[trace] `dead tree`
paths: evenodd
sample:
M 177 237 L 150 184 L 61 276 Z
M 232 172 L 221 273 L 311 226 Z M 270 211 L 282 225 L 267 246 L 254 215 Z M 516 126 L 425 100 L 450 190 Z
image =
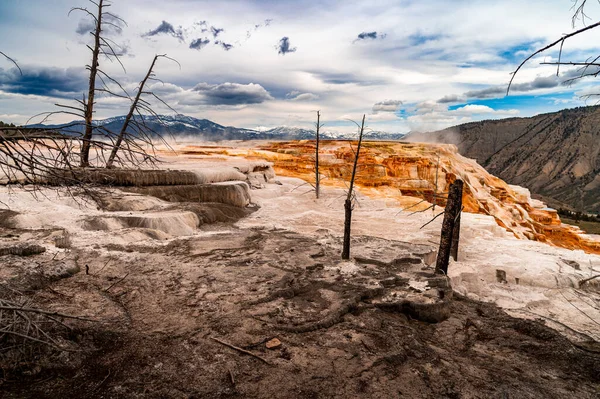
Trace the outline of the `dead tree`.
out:
M 125 70 L 118 53 L 115 49 L 116 43 L 103 35 L 103 29 L 110 26 L 120 28 L 119 24 L 127 25 L 125 21 L 116 15 L 105 10 L 112 5 L 106 0 L 90 1 L 96 8 L 94 13 L 83 7 L 75 7 L 70 10 L 69 15 L 75 11 L 81 11 L 94 20 L 94 30 L 90 32 L 93 37 L 93 46 L 87 45 L 92 53 L 92 62 L 85 66 L 89 73 L 88 95 L 81 100 L 77 100 L 80 107 L 74 107 L 57 104 L 58 106 L 69 110 L 68 114 L 74 111 L 76 115 L 83 117 L 85 123 L 81 146 L 80 167 L 90 167 L 90 150 L 93 143 L 93 138 L 95 131 L 100 130 L 93 123 L 96 94 L 101 93 L 129 99 L 129 95 L 117 81 L 100 68 L 100 54 L 112 61 L 116 60 L 121 66 Z M 109 87 L 108 83 L 116 85 L 122 93 L 116 93 Z M 96 85 L 98 78 L 102 83 L 102 88 Z
M 86 67 L 90 75 L 87 100 L 85 95 L 73 105 L 56 104 L 61 110 L 35 115 L 30 121 L 38 116 L 44 116 L 40 123 L 44 123 L 51 116 L 57 114 L 76 116 L 79 121 L 64 125 L 58 129 L 0 128 L 0 184 L 24 184 L 35 190 L 39 184 L 51 184 L 55 186 L 86 186 L 85 191 L 89 192 L 89 182 L 81 178 L 86 176 L 79 168 L 91 166 L 104 166 L 105 154 L 115 154 L 110 162 L 137 167 L 144 163 L 152 164 L 155 160 L 153 149 L 153 140 L 163 138 L 147 124 L 142 116 L 143 111 L 161 119 L 153 110 L 149 102 L 139 97 L 143 95 L 152 96 L 166 105 L 167 104 L 152 92 L 140 87 L 135 101 L 127 93 L 119 83 L 99 67 L 99 57 L 103 56 L 118 63 L 125 69 L 115 48 L 117 44 L 109 38 L 102 37 L 103 27 L 120 28 L 125 25 L 124 20 L 106 10 L 110 5 L 107 0 L 90 1 L 97 9 L 96 14 L 83 7 L 72 8 L 70 12 L 79 11 L 94 19 L 95 27 L 91 34 L 94 39 L 94 47 L 88 46 L 92 53 L 92 63 Z M 93 113 L 94 101 L 100 95 L 116 96 L 134 102 L 136 106 L 131 107 L 139 117 L 129 119 L 128 124 L 134 131 L 134 135 L 117 135 L 100 124 L 93 123 Z M 97 152 L 93 164 L 89 153 L 92 148 Z M 146 80 L 159 80 L 153 77 L 152 70 L 153 65 L 150 69 L 150 75 Z
M 1 127 L 0 132 L 0 179 L 1 184 L 36 184 L 57 174 L 57 170 L 68 168 L 77 158 L 74 153 L 74 144 L 71 139 L 57 132 L 53 132 L 46 129 L 36 129 L 17 127 Z
M 459 179 L 452 183 L 449 190 L 448 198 L 444 214 L 444 218 L 442 226 L 440 244 L 438 252 L 435 271 L 438 273 L 447 274 L 449 261 L 451 255 L 454 239 L 456 236 L 455 248 L 454 252 L 456 257 L 458 249 L 458 234 L 460 226 L 460 221 L 459 221 L 462 204 L 463 181 Z
M 463 208 L 462 203 L 462 188 L 460 191 L 460 195 L 455 199 L 457 203 L 458 212 L 455 218 L 455 222 L 453 227 L 452 236 L 451 249 L 450 254 L 454 261 L 458 261 L 458 255 L 460 236 L 461 217 Z
M 342 259 L 346 260 L 350 259 L 351 224 L 353 204 L 355 198 L 354 185 L 362 140 L 366 115 L 363 115 L 362 122 L 360 126 L 359 138 L 356 151 L 350 183 L 347 196 L 344 205 L 345 212 L 344 225 L 344 233 L 343 244 Z
M 172 110 L 172 108 L 151 91 L 145 91 L 145 85 L 150 80 L 156 80 L 153 70 L 159 58 L 165 58 L 177 62 L 164 54 L 155 56 L 144 78 L 138 86 L 136 95 L 131 105 L 120 132 L 112 149 L 108 160 L 106 164 L 106 168 L 112 168 L 117 158 L 117 154 L 124 140 L 128 141 L 127 130 L 130 126 L 136 131 L 138 140 L 151 144 L 153 138 L 147 133 L 157 133 L 155 132 L 148 132 L 149 128 L 144 124 L 143 119 L 142 112 L 145 111 L 159 118 L 160 118 L 149 105 L 151 104 L 140 97 L 144 94 L 153 96 Z M 135 145 L 135 140 L 130 140 L 126 143 Z M 155 138 L 160 138 L 160 135 L 154 134 Z M 138 115 L 137 119 L 134 117 Z
M 92 124 L 94 101 L 96 89 L 95 87 L 99 64 L 99 59 L 102 27 L 103 5 L 103 0 L 99 0 L 97 17 L 95 17 L 96 26 L 93 34 L 94 36 L 94 47 L 92 50 L 92 63 L 86 67 L 90 70 L 89 81 L 89 85 L 87 102 L 84 106 L 85 128 L 81 151 L 81 166 L 85 167 L 89 166 L 89 158 L 90 146 L 93 133 L 93 128 Z
M 319 136 L 321 124 L 320 123 L 320 111 L 317 111 L 316 134 L 316 138 L 315 161 L 315 184 L 316 198 L 319 199 L 320 195 L 320 184 L 319 163 L 319 144 L 320 138 Z
M 562 83 L 572 83 L 580 79 L 587 77 L 597 77 L 600 73 L 600 55 L 590 57 L 583 61 L 563 61 L 562 56 L 564 44 L 569 39 L 596 28 L 600 25 L 600 21 L 587 25 L 585 21 L 589 18 L 585 11 L 587 0 L 574 0 L 573 5 L 574 13 L 572 17 L 572 25 L 574 29 L 579 19 L 583 23 L 584 27 L 568 34 L 564 35 L 558 39 L 532 53 L 523 61 L 518 66 L 513 73 L 508 85 L 506 94 L 509 94 L 511 86 L 516 75 L 527 62 L 537 55 L 559 46 L 558 62 L 542 62 L 541 65 L 555 65 L 557 69 L 556 73 L 559 77 L 561 66 L 574 66 L 579 67 L 579 75 L 567 80 Z M 589 94 L 582 97 L 587 98 L 600 96 L 600 93 L 596 94 Z

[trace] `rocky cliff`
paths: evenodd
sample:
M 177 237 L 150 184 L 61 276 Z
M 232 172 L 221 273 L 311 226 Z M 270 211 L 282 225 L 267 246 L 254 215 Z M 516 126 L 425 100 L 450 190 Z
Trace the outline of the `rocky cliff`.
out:
M 556 201 L 556 204 L 564 203 L 575 209 L 590 212 L 600 212 L 600 106 L 569 109 L 553 113 L 539 115 L 529 118 L 515 118 L 468 123 L 436 132 L 415 134 L 410 136 L 411 141 L 423 141 L 455 144 L 462 155 L 475 159 L 491 173 L 511 183 L 529 188 L 532 192 Z

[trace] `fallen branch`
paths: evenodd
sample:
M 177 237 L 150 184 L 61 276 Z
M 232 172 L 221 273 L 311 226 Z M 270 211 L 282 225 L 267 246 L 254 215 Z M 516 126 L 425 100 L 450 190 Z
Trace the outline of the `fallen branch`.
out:
M 600 326 L 600 323 L 594 319 L 582 310 L 577 306 L 570 300 L 567 298 L 566 297 L 563 292 L 559 290 L 559 292 L 564 299 L 572 306 L 580 312 L 590 320 L 594 323 Z
M 125 279 L 130 273 L 127 273 L 127 274 L 117 281 L 104 290 L 104 292 L 107 292 L 112 288 Z
M 211 339 L 221 344 L 230 348 L 258 359 L 265 363 L 269 365 L 273 365 L 270 362 L 263 358 L 251 352 L 241 348 L 233 345 L 214 337 L 211 337 Z
M 589 281 L 594 280 L 592 279 L 600 278 L 600 275 L 597 275 L 590 277 L 579 281 L 578 284 L 578 285 L 581 289 L 581 286 Z
M 16 306 L 8 306 L 0 305 L 0 310 L 16 311 L 23 312 L 35 313 L 44 315 L 48 316 L 52 316 L 66 318 L 92 322 L 99 322 L 96 320 L 90 319 L 82 317 L 64 314 L 57 312 L 53 312 L 45 311 L 40 309 L 20 307 Z
M 0 333 L 4 334 L 8 334 L 16 336 L 32 341 L 46 345 L 58 350 L 64 350 L 64 349 L 51 342 L 46 341 L 32 337 L 28 335 L 19 333 L 14 331 L 4 330 L 0 330 Z

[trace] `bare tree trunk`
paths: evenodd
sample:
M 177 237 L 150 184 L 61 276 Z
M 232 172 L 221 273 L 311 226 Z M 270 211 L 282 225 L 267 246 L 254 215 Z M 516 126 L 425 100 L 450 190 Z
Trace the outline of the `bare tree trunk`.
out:
M 350 259 L 350 245 L 351 229 L 352 207 L 352 201 L 347 199 L 346 198 L 344 205 L 345 212 L 344 225 L 344 239 L 343 244 L 342 259 Z
M 158 55 L 156 55 L 153 60 L 149 69 L 146 75 L 140 84 L 138 91 L 134 100 L 127 115 L 118 137 L 107 162 L 106 168 L 112 168 L 115 159 L 124 137 L 127 129 L 132 118 L 137 108 L 140 97 L 143 92 L 145 84 L 152 75 L 155 64 L 158 58 Z
M 462 190 L 457 200 L 458 204 L 458 214 L 456 215 L 455 222 L 453 229 L 452 237 L 451 250 L 451 257 L 455 260 L 453 261 L 458 261 L 458 255 L 460 235 L 461 216 L 462 212 Z
M 101 41 L 102 22 L 103 10 L 103 0 L 99 0 L 98 5 L 98 11 L 96 23 L 96 27 L 94 33 L 94 38 L 95 42 L 92 51 L 92 62 L 89 66 L 90 73 L 89 82 L 89 87 L 87 103 L 85 106 L 84 115 L 86 125 L 82 142 L 81 155 L 81 167 L 89 167 L 89 156 L 91 141 L 93 134 L 93 126 L 92 126 L 96 79 L 99 63 L 98 61 L 99 57 Z
M 316 141 L 315 162 L 315 175 L 316 179 L 315 183 L 316 197 L 318 200 L 320 196 L 320 186 L 319 163 L 319 141 L 320 119 L 320 111 L 317 111 L 316 137 Z
M 359 156 L 362 140 L 366 115 L 363 115 L 358 144 L 356 152 L 350 184 L 348 194 L 344 205 L 345 209 L 344 232 L 342 259 L 346 260 L 350 259 L 350 244 L 351 222 L 352 212 L 353 190 Z
M 450 187 L 447 204 L 445 209 L 444 218 L 442 226 L 440 244 L 438 252 L 435 271 L 438 273 L 447 274 L 449 261 L 457 218 L 461 209 L 463 182 L 462 180 L 456 180 Z M 458 249 L 458 242 L 455 247 Z

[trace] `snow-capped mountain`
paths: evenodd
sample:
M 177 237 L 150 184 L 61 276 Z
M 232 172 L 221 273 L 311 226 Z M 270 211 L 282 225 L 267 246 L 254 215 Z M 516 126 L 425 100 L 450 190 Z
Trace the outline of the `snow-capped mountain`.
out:
M 179 114 L 175 115 L 143 116 L 144 123 L 150 130 L 166 138 L 170 136 L 177 137 L 193 137 L 210 141 L 227 140 L 297 140 L 314 139 L 316 134 L 314 130 L 309 130 L 301 128 L 284 126 L 268 129 L 254 130 L 221 125 L 206 119 L 201 119 Z M 95 125 L 100 126 L 113 132 L 118 133 L 122 127 L 126 117 L 118 116 L 101 120 L 94 121 Z M 405 134 L 369 131 L 364 133 L 364 138 L 370 140 L 401 140 Z M 325 131 L 319 136 L 323 139 L 337 139 L 344 140 L 357 138 L 357 133 L 345 133 Z M 58 129 L 65 129 L 65 126 L 70 126 L 69 131 L 83 131 L 83 124 L 72 123 L 61 125 L 37 125 L 32 127 L 44 127 Z M 129 127 L 130 133 L 134 133 L 133 128 Z

